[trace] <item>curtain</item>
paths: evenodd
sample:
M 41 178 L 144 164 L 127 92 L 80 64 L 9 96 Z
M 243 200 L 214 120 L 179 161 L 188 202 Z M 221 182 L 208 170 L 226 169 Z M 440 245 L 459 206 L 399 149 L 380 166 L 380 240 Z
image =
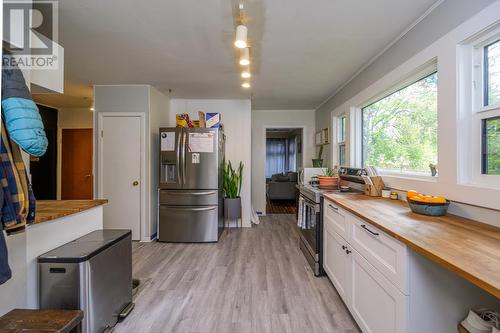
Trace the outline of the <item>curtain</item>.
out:
M 287 166 L 287 139 L 270 139 L 272 138 L 266 140 L 266 178 L 271 178 L 272 174 L 283 173 Z
M 296 141 L 297 141 L 295 136 L 288 140 L 288 166 L 287 171 L 292 171 L 296 172 L 297 160 L 296 148 L 297 144 Z

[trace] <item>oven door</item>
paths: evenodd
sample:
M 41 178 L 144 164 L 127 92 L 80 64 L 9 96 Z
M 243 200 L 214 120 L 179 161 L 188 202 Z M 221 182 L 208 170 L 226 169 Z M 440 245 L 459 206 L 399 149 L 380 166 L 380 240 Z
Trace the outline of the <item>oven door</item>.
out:
M 319 275 L 319 264 L 320 242 L 319 238 L 320 224 L 320 205 L 301 195 L 302 210 L 306 221 L 307 228 L 299 228 L 300 237 L 301 239 L 300 246 L 303 252 L 314 271 L 315 275 Z

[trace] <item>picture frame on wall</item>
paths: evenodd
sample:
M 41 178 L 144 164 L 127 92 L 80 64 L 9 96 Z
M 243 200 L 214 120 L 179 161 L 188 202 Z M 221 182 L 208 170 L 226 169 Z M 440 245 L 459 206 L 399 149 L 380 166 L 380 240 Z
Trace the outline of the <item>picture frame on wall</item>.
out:
M 318 146 L 328 144 L 330 144 L 331 140 L 330 139 L 330 130 L 329 128 L 325 128 L 318 131 L 315 134 L 315 144 Z
M 321 135 L 322 131 L 319 131 L 315 133 L 315 143 L 317 146 L 322 144 L 322 140 Z

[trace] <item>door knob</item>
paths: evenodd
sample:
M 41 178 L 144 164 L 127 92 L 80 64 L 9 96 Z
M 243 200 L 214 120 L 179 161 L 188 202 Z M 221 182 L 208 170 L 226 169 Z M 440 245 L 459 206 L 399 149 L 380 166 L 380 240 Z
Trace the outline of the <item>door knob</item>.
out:
M 137 181 L 135 181 L 131 184 L 134 186 L 138 186 L 139 184 L 139 182 Z

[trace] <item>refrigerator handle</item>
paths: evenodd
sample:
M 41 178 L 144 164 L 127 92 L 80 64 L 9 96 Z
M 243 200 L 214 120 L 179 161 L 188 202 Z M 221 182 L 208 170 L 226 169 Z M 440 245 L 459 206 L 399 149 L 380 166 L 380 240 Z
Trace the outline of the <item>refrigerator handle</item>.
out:
M 177 143 L 178 150 L 177 148 L 177 152 L 176 166 L 177 176 L 177 181 L 180 186 L 181 183 L 181 173 L 180 166 L 182 165 L 182 161 L 180 161 L 181 156 L 180 152 L 181 146 L 181 140 L 182 130 L 178 136 Z
M 182 134 L 182 151 L 181 149 L 182 157 L 183 175 L 182 179 L 183 184 L 186 184 L 186 179 L 187 168 L 186 163 L 187 165 L 186 156 L 186 152 L 187 148 L 186 143 L 186 139 L 187 135 L 185 131 L 183 129 Z

